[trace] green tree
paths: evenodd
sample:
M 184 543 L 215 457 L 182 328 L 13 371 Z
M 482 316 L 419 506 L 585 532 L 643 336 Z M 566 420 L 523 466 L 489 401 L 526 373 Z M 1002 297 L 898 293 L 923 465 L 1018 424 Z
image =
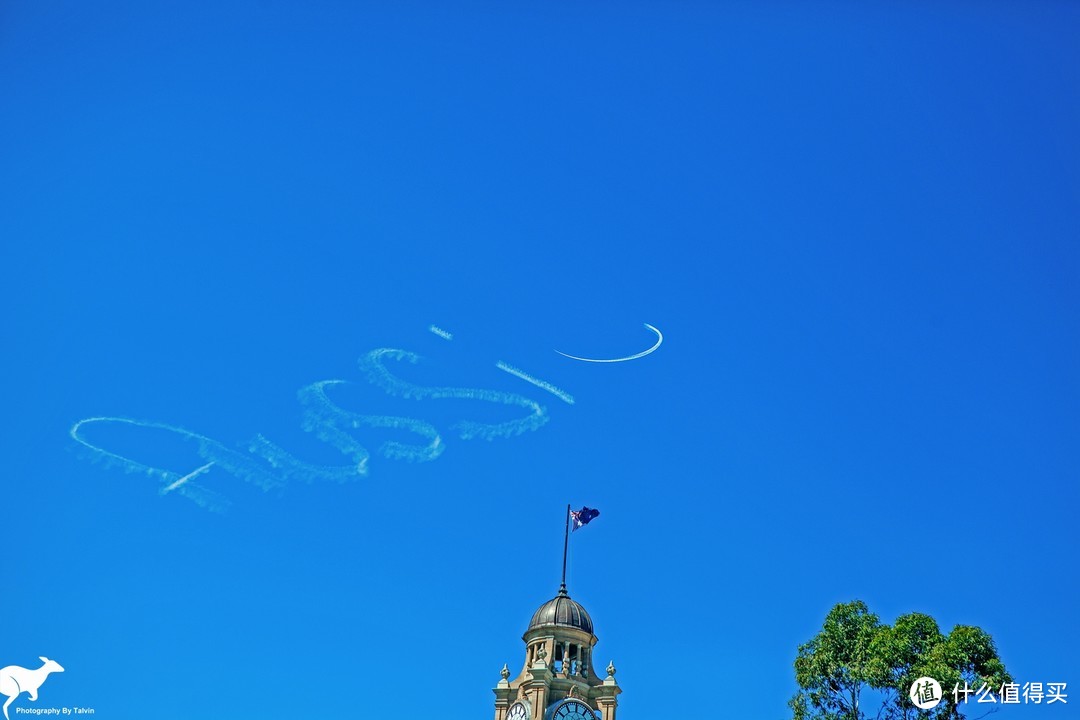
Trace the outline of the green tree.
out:
M 864 717 L 861 702 L 864 690 L 881 686 L 887 680 L 886 669 L 879 659 L 880 653 L 878 649 L 885 629 L 875 614 L 871 613 L 861 600 L 837 605 L 828 614 L 821 632 L 810 641 L 800 647 L 795 664 L 796 678 L 801 690 L 790 702 L 796 720 L 859 720 Z
M 962 720 L 964 704 L 954 702 L 953 686 L 991 689 L 995 695 L 1004 683 L 1012 683 L 989 634 L 976 627 L 958 625 L 947 635 L 941 633 L 936 621 L 926 614 L 913 613 L 902 616 L 891 626 L 882 624 L 862 601 L 837 604 L 830 612 L 820 632 L 809 642 L 800 646 L 795 663 L 796 678 L 800 689 L 789 703 L 795 720 L 865 720 L 864 692 L 871 702 L 876 720 Z M 943 701 L 931 711 L 920 710 L 911 703 L 908 692 L 919 677 L 932 677 L 942 685 Z

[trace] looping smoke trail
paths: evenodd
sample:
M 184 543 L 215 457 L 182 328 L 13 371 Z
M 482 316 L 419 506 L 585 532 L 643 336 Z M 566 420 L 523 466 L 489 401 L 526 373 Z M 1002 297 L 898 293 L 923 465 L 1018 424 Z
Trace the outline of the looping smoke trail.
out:
M 384 358 L 416 364 L 421 358 L 417 354 L 399 349 L 381 348 L 370 352 L 359 359 L 359 366 L 370 382 L 392 395 L 415 399 L 458 399 L 475 400 L 519 407 L 527 409 L 531 412 L 524 417 L 501 423 L 483 423 L 471 421 L 461 421 L 452 426 L 463 440 L 478 438 L 487 440 L 512 437 L 528 431 L 533 431 L 544 425 L 549 419 L 546 408 L 533 400 L 514 393 L 477 388 L 432 387 L 418 385 L 402 380 L 390 373 L 383 363 Z
M 641 352 L 629 356 L 610 359 L 592 359 L 570 355 L 557 350 L 555 352 L 568 358 L 585 362 L 598 363 L 609 363 L 624 362 L 640 358 L 650 354 L 659 348 L 663 341 L 663 336 L 660 330 L 648 323 L 643 325 L 657 335 L 657 342 L 651 347 Z
M 429 326 L 429 331 L 438 336 L 448 341 L 452 341 L 453 337 L 452 333 L 442 329 L 433 324 Z
M 82 420 L 74 424 L 70 432 L 72 438 L 90 452 L 93 458 L 132 473 L 146 474 L 165 485 L 162 495 L 174 491 L 204 507 L 217 512 L 224 511 L 231 504 L 223 496 L 191 481 L 195 477 L 209 471 L 213 466 L 266 491 L 283 487 L 288 479 L 296 479 L 304 481 L 325 480 L 344 482 L 362 473 L 355 467 L 320 467 L 301 462 L 260 435 L 255 436 L 249 447 L 250 452 L 266 461 L 278 473 L 271 473 L 253 457 L 231 449 L 210 438 L 173 425 L 118 417 L 96 417 Z M 144 464 L 105 449 L 86 440 L 80 433 L 84 426 L 94 423 L 117 423 L 137 427 L 162 430 L 177 434 L 183 441 L 195 443 L 195 453 L 207 464 L 184 476 L 173 471 Z
M 441 438 L 435 427 L 428 423 L 414 418 L 380 415 L 366 415 L 344 410 L 332 402 L 326 394 L 326 387 L 348 383 L 343 380 L 325 380 L 302 388 L 298 393 L 299 400 L 304 407 L 303 428 L 321 440 L 330 444 L 354 458 L 365 471 L 369 452 L 342 428 L 356 429 L 362 426 L 402 430 L 414 433 L 429 441 L 427 445 L 413 445 L 396 441 L 386 441 L 380 447 L 380 452 L 385 458 L 418 462 L 427 462 L 437 459 L 445 449 Z
M 246 465 L 246 459 L 207 437 L 171 425 L 119 417 L 95 417 L 82 420 L 74 424 L 70 432 L 71 437 L 88 451 L 93 459 L 103 462 L 108 466 L 118 467 L 127 473 L 142 474 L 153 478 L 167 487 L 175 486 L 176 492 L 203 507 L 216 512 L 223 512 L 231 504 L 224 497 L 193 482 L 180 482 L 184 476 L 172 471 L 140 463 L 107 450 L 88 441 L 81 436 L 80 432 L 85 425 L 96 423 L 118 423 L 138 427 L 166 430 L 178 434 L 182 439 L 196 443 L 196 452 L 201 459 L 222 466 L 231 472 Z M 257 479 L 265 489 L 273 486 L 274 478 L 267 476 Z M 195 473 L 189 473 L 187 477 L 192 477 Z
M 534 385 L 548 392 L 572 406 L 575 402 L 573 396 L 547 382 L 534 377 L 517 368 L 502 361 L 498 361 L 495 367 Z
M 367 473 L 365 458 L 353 466 L 330 466 L 314 465 L 300 461 L 288 452 L 258 433 L 249 444 L 248 451 L 264 459 L 274 468 L 281 471 L 284 478 L 290 480 L 294 479 L 310 484 L 316 482 L 332 482 L 343 484 Z
M 321 466 L 304 463 L 260 434 L 247 443 L 246 453 L 228 448 L 209 437 L 173 425 L 121 417 L 94 417 L 77 421 L 69 433 L 95 460 L 131 473 L 145 474 L 163 485 L 160 494 L 178 493 L 205 508 L 220 512 L 231 504 L 225 498 L 193 481 L 216 468 L 266 491 L 283 487 L 288 480 L 346 482 L 368 473 L 369 451 L 348 432 L 363 427 L 406 431 L 422 438 L 427 444 L 385 441 L 378 452 L 387 459 L 427 462 L 438 458 L 446 449 L 441 435 L 431 423 L 409 417 L 382 415 L 366 415 L 345 410 L 332 402 L 325 392 L 328 387 L 347 382 L 342 380 L 326 380 L 301 388 L 297 395 L 304 409 L 302 428 L 346 454 L 353 464 L 342 466 Z M 462 440 L 508 438 L 542 427 L 549 419 L 546 407 L 520 394 L 479 388 L 429 387 L 407 382 L 392 374 L 383 363 L 385 359 L 416 364 L 421 358 L 417 354 L 398 349 L 384 348 L 371 351 L 358 361 L 369 382 L 393 396 L 415 399 L 453 399 L 474 400 L 527 409 L 525 416 L 496 424 L 463 419 L 451 426 Z M 195 446 L 194 451 L 205 464 L 185 474 L 141 463 L 108 450 L 83 438 L 84 426 L 104 423 L 166 431 Z M 572 404 L 573 397 L 554 386 L 500 361 L 496 366 Z M 448 340 L 452 335 L 432 325 L 432 331 Z

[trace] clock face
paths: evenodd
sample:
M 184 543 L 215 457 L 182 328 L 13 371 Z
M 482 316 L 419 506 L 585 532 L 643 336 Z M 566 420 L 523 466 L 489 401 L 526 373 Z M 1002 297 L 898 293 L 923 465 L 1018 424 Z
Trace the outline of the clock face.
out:
M 517 702 L 511 706 L 506 716 L 506 720 L 528 720 L 529 716 L 529 712 L 527 706 L 521 702 Z
M 552 716 L 552 720 L 596 720 L 596 716 L 588 706 L 576 700 L 568 700 L 559 705 Z

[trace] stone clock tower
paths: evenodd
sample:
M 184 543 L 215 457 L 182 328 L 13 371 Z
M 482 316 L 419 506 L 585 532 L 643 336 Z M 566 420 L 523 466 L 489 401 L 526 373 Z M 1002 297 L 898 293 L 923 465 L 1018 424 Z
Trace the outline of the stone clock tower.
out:
M 611 664 L 600 674 L 594 669 L 593 650 L 599 639 L 594 635 L 592 620 L 582 605 L 570 598 L 564 581 L 555 597 L 545 603 L 535 612 L 523 637 L 525 645 L 525 659 L 523 668 L 515 678 L 510 679 L 510 670 L 504 665 L 501 680 L 494 689 L 496 698 L 494 720 L 616 720 L 617 696 L 622 692 L 615 679 L 616 668 Z

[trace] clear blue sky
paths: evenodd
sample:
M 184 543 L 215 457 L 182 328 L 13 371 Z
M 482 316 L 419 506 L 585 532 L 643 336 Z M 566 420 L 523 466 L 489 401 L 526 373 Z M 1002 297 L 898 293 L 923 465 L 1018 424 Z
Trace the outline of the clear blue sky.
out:
M 911 610 L 989 630 L 1018 681 L 1070 682 L 1071 705 L 1004 710 L 1002 720 L 1073 718 L 1080 698 L 1077 478 L 1080 465 L 1080 133 L 1080 8 L 1068 2 L 836 3 L 495 3 L 79 2 L 9 0 L 0 5 L 0 295 L 5 455 L 1 666 L 55 657 L 68 671 L 47 681 L 38 706 L 91 705 L 99 718 L 414 717 L 489 718 L 500 667 L 523 664 L 522 633 L 533 610 L 557 591 L 565 503 L 598 507 L 603 515 L 573 538 L 569 586 L 596 621 L 599 661 L 617 663 L 625 720 L 665 717 L 685 681 L 711 690 L 714 717 L 782 719 L 795 686 L 791 661 L 834 603 L 861 598 L 886 621 Z M 191 481 L 232 501 L 227 513 L 211 513 L 154 478 L 100 462 L 68 435 L 76 421 L 105 415 L 188 429 L 244 456 L 259 434 L 303 463 L 345 467 L 354 461 L 306 430 L 298 391 L 322 380 L 345 380 L 326 394 L 351 413 L 408 418 L 429 435 L 363 425 L 348 435 L 370 452 L 366 475 L 341 484 L 299 481 L 265 492 L 216 466 Z M 357 362 L 376 348 L 405 349 L 425 360 L 385 366 L 413 384 L 486 390 L 543 404 L 546 424 L 513 437 L 461 439 L 458 422 L 506 423 L 530 414 L 526 405 L 388 395 Z M 85 426 L 85 439 L 178 478 L 207 463 L 177 432 L 111 422 Z M 442 453 L 426 463 L 380 455 L 385 440 L 426 446 L 437 432 Z M 633 362 L 588 365 L 552 352 L 607 358 L 639 352 L 654 342 L 646 322 L 665 333 L 659 351 Z M 574 406 L 495 367 L 502 360 L 575 396 Z

